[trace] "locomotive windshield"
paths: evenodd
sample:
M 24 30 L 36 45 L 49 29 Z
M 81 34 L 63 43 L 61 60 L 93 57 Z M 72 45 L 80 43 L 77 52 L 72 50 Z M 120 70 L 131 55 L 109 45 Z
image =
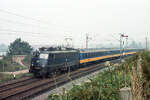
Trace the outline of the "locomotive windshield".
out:
M 41 53 L 39 56 L 39 61 L 41 62 L 38 62 L 42 65 L 46 65 L 47 63 L 48 58 L 48 54 Z
M 40 54 L 40 59 L 48 59 L 48 54 Z

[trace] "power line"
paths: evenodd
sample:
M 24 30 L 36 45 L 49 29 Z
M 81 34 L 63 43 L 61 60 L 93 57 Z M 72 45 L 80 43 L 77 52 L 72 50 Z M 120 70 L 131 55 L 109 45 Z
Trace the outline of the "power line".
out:
M 10 20 L 6 19 L 0 18 L 2 22 L 3 21 L 11 24 L 19 24 L 23 25 L 36 27 L 39 28 L 44 28 L 48 30 L 54 30 L 54 27 L 53 29 L 48 27 L 43 26 L 45 27 L 39 25 L 31 24 L 20 22 Z M 68 30 L 64 30 L 62 31 L 66 31 Z M 59 30 L 57 29 L 56 29 L 57 31 Z M 59 31 L 61 31 L 60 28 Z
M 31 38 L 29 41 L 31 42 L 29 43 L 34 43 L 38 44 L 42 42 L 38 40 L 40 39 L 41 40 L 41 35 L 40 37 L 38 36 L 33 36 L 25 34 L 25 36 L 27 36 Z M 10 36 L 15 36 L 16 38 L 21 38 L 22 40 L 23 37 L 16 34 L 16 36 L 15 34 L 11 34 L 11 35 L 9 34 L 11 33 L 7 33 L 3 34 L 0 34 L 1 35 L 7 35 L 5 36 L 9 35 L 9 38 L 10 39 L 12 38 Z M 49 38 L 47 37 L 42 37 L 44 40 L 49 40 Z M 45 45 L 44 41 L 43 42 Z M 47 43 L 47 42 L 46 41 L 46 43 Z
M 25 25 L 38 26 L 34 24 L 29 24 L 21 22 L 9 20 L 7 19 L 0 18 L 1 20 L 2 21 L 10 23 L 20 24 Z
M 38 34 L 42 34 L 40 33 L 36 33 L 32 32 L 22 31 L 18 30 L 20 31 L 16 30 L 4 29 L 0 29 L 0 31 L 4 31 L 11 32 L 16 32 L 27 33 Z
M 48 40 L 48 36 L 39 36 L 37 35 L 41 34 L 41 33 L 30 32 L 17 30 L 4 29 L 0 29 L 1 32 L 12 32 L 10 33 L 4 34 L 0 34 L 1 35 L 11 35 L 18 36 L 18 32 L 21 33 L 25 33 L 22 35 L 27 36 L 34 37 L 38 37 L 41 38 L 39 37 L 47 38 Z M 25 34 L 27 33 L 32 33 L 32 35 L 33 35 L 35 36 L 31 36 L 31 34 Z M 14 33 L 16 34 L 11 34 Z M 20 34 L 19 33 L 19 35 L 20 35 Z M 44 34 L 42 34 L 42 35 L 43 35 Z
M 10 32 L 12 33 L 8 32 L 10 33 L 0 34 L 1 35 L 5 35 L 11 37 L 9 36 L 14 36 L 19 37 L 17 36 L 22 37 L 22 35 L 20 35 L 16 32 Z M 38 35 L 34 36 L 29 35 L 31 34 L 27 35 L 29 34 L 24 34 L 24 36 L 27 36 L 33 38 L 37 38 L 42 39 L 40 38 L 50 39 L 48 37 L 44 36 L 36 36 Z M 13 34 L 14 33 L 16 34 Z
M 29 17 L 22 15 L 12 12 L 0 9 L 0 13 L 1 12 L 13 15 L 24 18 L 24 19 L 28 19 L 40 22 L 44 22 L 43 21 L 30 17 Z
M 26 16 L 16 13 L 4 10 L 0 9 L 0 12 L 6 13 L 12 15 L 13 15 L 24 18 L 25 19 L 33 20 L 37 22 L 43 23 L 49 25 L 55 25 L 56 26 L 65 28 L 70 29 L 70 27 L 66 27 L 54 24 L 50 23 L 46 21 L 41 20 L 31 17 Z
M 115 40 L 120 41 L 120 40 L 115 37 L 111 34 L 110 34 Z
M 8 36 L 13 35 L 19 37 L 17 36 L 21 37 L 24 36 L 28 36 L 34 38 L 32 37 L 42 39 L 43 38 L 47 40 L 49 40 L 49 36 L 48 35 L 49 33 L 45 33 L 43 34 L 48 34 L 46 35 L 44 35 L 41 33 L 38 33 L 26 31 L 15 30 L 7 29 L 0 29 L 0 32 L 9 32 L 11 33 L 0 34 L 1 35 L 10 35 Z M 25 33 L 23 35 L 18 33 Z M 25 34 L 27 33 L 32 33 L 30 34 Z M 41 34 L 40 37 L 39 34 Z M 31 36 L 31 34 L 32 34 L 32 35 Z M 34 36 L 33 37 L 33 35 L 34 35 Z

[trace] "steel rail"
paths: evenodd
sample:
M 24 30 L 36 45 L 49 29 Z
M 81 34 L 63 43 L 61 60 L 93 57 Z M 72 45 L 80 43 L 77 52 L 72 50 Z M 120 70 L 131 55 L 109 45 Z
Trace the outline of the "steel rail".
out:
M 103 68 L 104 67 L 104 63 L 100 63 L 100 64 L 91 65 L 91 66 L 79 69 L 70 73 L 70 75 L 68 78 L 68 74 L 64 74 L 62 75 L 56 76 L 56 83 L 55 85 L 55 80 L 53 78 L 40 80 L 41 81 L 34 82 L 31 84 L 22 85 L 18 87 L 10 89 L 7 91 L 1 92 L 0 95 L 0 100 L 5 99 L 12 100 L 16 99 L 14 100 L 28 99 L 35 96 L 36 95 L 41 93 L 45 91 L 53 89 L 57 85 L 59 86 L 65 83 L 78 78 L 86 75 L 90 73 L 94 72 Z M 112 61 L 114 62 L 117 60 Z

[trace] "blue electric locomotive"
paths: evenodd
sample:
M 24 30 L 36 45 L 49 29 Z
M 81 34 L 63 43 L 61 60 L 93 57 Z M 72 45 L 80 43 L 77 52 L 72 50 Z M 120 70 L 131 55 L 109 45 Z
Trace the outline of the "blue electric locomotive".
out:
M 54 51 L 44 51 L 36 52 L 33 57 L 31 63 L 30 69 L 29 72 L 34 73 L 35 76 L 48 76 L 52 74 L 54 72 L 64 72 L 70 70 L 72 70 L 78 67 L 79 65 L 79 58 L 78 54 L 79 56 L 78 50 L 56 50 Z

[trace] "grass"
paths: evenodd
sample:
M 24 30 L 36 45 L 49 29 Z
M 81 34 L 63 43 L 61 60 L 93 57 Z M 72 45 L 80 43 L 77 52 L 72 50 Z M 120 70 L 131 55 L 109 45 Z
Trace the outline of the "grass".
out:
M 114 70 L 110 68 L 109 69 L 96 75 L 96 77 L 88 79 L 91 81 L 83 83 L 80 85 L 73 85 L 73 88 L 69 90 L 68 91 L 64 90 L 62 91 L 67 91 L 62 94 L 58 94 L 60 95 L 53 94 L 48 97 L 49 99 L 50 100 L 119 100 L 120 98 L 119 92 L 121 88 L 125 86 L 124 76 L 125 72 L 121 69 L 118 67 Z M 129 79 L 129 75 L 127 75 L 127 84 L 125 85 L 129 86 L 131 83 L 131 81 Z
M 33 55 L 27 55 L 23 61 L 24 64 L 29 67 L 31 62 L 32 56 Z
M 12 74 L 4 74 L 0 73 L 0 83 L 3 83 L 9 81 L 14 80 L 14 78 Z M 23 74 L 18 74 L 16 75 L 16 79 L 22 78 L 25 77 L 32 77 L 33 75 L 29 73 L 25 73 Z
M 0 73 L 0 83 L 6 82 L 10 80 L 13 80 L 13 75 L 7 74 L 8 75 Z
M 129 87 L 131 88 L 132 96 L 132 100 L 149 100 L 150 98 L 150 61 L 149 63 L 150 57 L 150 53 L 145 51 L 142 51 L 133 56 L 128 59 L 125 60 L 125 62 L 118 66 L 112 65 L 109 66 L 113 66 L 111 67 L 107 66 L 108 68 L 108 70 L 107 70 L 96 75 L 96 76 L 89 79 L 89 82 L 82 83 L 81 85 L 74 85 L 73 83 L 73 88 L 72 88 L 69 90 L 63 89 L 61 94 L 53 94 L 49 95 L 47 99 L 50 100 L 120 100 L 120 89 L 125 87 Z M 111 69 L 112 67 L 115 69 Z
M 31 55 L 27 55 L 23 61 L 23 62 L 26 66 L 22 66 L 17 63 L 12 62 L 12 57 L 10 56 L 5 56 L 4 59 L 0 60 L 0 72 L 12 72 L 20 70 L 23 70 L 28 68 L 30 64 L 31 59 Z M 27 65 L 28 67 L 26 67 Z
M 5 56 L 4 59 L 0 60 L 0 72 L 12 72 L 26 69 L 28 68 L 24 66 L 22 66 L 17 63 L 12 62 L 12 57 L 10 56 Z M 0 73 L 0 83 L 6 82 L 12 80 L 13 80 L 13 75 L 11 74 L 6 74 Z M 18 79 L 24 77 L 29 77 L 33 75 L 29 73 L 24 73 L 26 74 L 18 74 L 16 75 L 16 79 Z M 31 60 L 31 56 L 29 54 L 28 57 L 27 55 L 23 61 L 25 63 L 28 65 L 29 65 Z

